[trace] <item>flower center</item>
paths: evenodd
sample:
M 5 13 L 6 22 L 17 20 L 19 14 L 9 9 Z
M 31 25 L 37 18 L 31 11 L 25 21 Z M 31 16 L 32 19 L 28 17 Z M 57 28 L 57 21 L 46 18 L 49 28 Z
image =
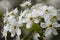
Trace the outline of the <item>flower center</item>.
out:
M 15 29 L 18 27 L 14 26 L 14 30 Z
M 28 8 L 29 6 L 27 3 L 25 7 Z
M 33 17 L 31 17 L 30 20 L 33 20 Z
M 11 13 L 11 15 L 14 15 L 14 13 Z
M 49 13 L 49 10 L 47 9 L 44 11 L 47 13 Z
M 53 16 L 51 19 L 52 23 L 56 18 L 56 16 Z
M 52 24 L 50 24 L 49 27 L 52 27 Z
M 52 19 L 56 18 L 56 16 L 54 16 L 50 19 Z

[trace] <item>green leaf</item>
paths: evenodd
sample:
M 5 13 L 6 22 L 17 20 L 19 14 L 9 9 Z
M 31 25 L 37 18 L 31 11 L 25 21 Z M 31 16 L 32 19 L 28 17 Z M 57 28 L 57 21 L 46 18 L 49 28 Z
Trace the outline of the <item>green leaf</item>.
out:
M 41 29 L 40 28 L 39 24 L 33 23 L 31 30 L 35 31 L 33 32 L 37 32 Z

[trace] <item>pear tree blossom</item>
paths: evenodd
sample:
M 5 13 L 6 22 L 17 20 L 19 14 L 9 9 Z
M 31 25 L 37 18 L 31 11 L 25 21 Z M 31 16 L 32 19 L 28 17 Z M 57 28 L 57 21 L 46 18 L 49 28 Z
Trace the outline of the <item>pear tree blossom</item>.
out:
M 19 12 L 18 8 L 13 9 L 15 10 L 10 11 L 9 12 L 7 7 L 6 9 L 6 13 L 4 15 L 4 19 L 3 17 L 4 21 L 3 20 L 4 24 L 3 30 L 2 33 L 4 38 L 5 36 L 5 40 L 7 40 L 7 36 L 9 35 L 7 35 L 9 31 L 11 33 L 11 37 L 12 37 L 16 36 L 16 40 L 20 40 L 26 37 L 27 35 L 22 38 L 23 37 L 20 37 L 23 33 L 25 30 L 26 29 L 26 30 L 29 29 L 31 31 L 33 31 L 33 38 L 32 36 L 33 40 L 39 40 L 38 37 L 42 38 L 42 39 L 47 36 L 47 35 L 51 33 L 51 34 L 56 35 L 58 35 L 58 33 L 56 29 L 60 27 L 60 25 L 57 21 L 58 18 L 60 18 L 56 16 L 58 16 L 58 10 L 57 12 L 58 8 L 57 10 L 54 6 L 49 6 L 51 5 L 48 6 L 44 4 L 40 3 L 38 3 L 30 7 L 31 8 L 28 7 L 27 6 L 29 6 L 33 3 L 31 3 L 32 0 L 31 1 L 27 1 L 22 4 L 19 5 L 24 8 L 25 6 L 27 8 L 23 10 L 22 9 L 19 13 L 18 10 Z M 34 24 L 38 24 L 38 26 L 34 27 L 33 28 Z M 22 28 L 23 26 L 26 27 L 25 29 Z M 24 25 L 25 23 L 25 26 Z M 24 30 L 24 31 L 23 32 L 23 30 Z

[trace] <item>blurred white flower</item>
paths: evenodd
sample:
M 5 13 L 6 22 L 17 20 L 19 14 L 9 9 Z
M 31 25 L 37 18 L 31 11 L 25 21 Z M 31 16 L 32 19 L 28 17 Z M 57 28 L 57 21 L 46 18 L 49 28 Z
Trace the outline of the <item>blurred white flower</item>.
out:
M 22 7 L 30 6 L 31 5 L 31 1 L 26 1 L 22 4 L 19 5 Z
M 4 23 L 5 26 L 4 27 L 3 33 L 2 31 L 3 35 L 4 37 L 5 35 L 5 40 L 7 36 L 7 32 L 10 32 L 11 33 L 11 37 L 14 37 L 17 33 L 17 37 L 18 35 L 20 38 L 21 33 L 21 29 L 19 28 L 20 26 L 18 22 L 18 9 L 16 7 L 13 11 L 9 12 L 7 11 L 9 10 L 6 10 L 6 14 L 4 18 L 5 25 Z M 5 23 L 5 21 L 6 21 L 6 22 Z M 5 34 L 4 35 L 4 33 L 5 33 Z M 20 39 L 19 38 L 19 40 L 20 40 Z
M 21 34 L 21 29 L 19 28 L 23 26 L 24 23 L 26 27 L 27 28 L 31 28 L 34 23 L 39 24 L 40 22 L 40 27 L 43 28 L 43 31 L 45 27 L 45 33 L 42 33 L 46 36 L 48 36 L 50 34 L 57 35 L 58 34 L 55 28 L 60 27 L 60 25 L 57 21 L 57 18 L 60 18 L 56 16 L 58 16 L 57 11 L 57 9 L 52 6 L 49 6 L 41 4 L 39 4 L 39 3 L 35 5 L 30 8 L 31 9 L 28 8 L 23 11 L 22 10 L 19 16 L 18 13 L 18 9 L 16 8 L 10 12 L 9 12 L 7 8 L 6 13 L 4 18 L 4 22 L 5 24 L 3 25 L 6 25 L 2 28 L 4 29 L 2 33 L 3 33 L 3 37 L 4 35 L 6 38 L 7 34 L 7 30 L 8 31 L 11 33 L 11 37 L 12 37 L 16 36 L 14 35 L 17 34 L 16 39 L 16 40 L 20 40 L 20 38 L 19 38 Z M 27 1 L 22 4 L 20 4 L 22 8 L 23 7 L 30 6 L 31 5 L 31 1 Z M 35 33 L 34 36 L 34 40 L 39 40 L 38 37 L 40 37 L 39 33 Z M 6 34 L 4 34 L 4 33 L 5 33 Z
M 7 31 L 4 30 L 2 33 L 5 38 L 5 40 L 7 40 Z
M 41 23 L 41 27 L 43 28 L 47 28 L 45 32 L 45 36 L 46 35 L 49 33 L 53 33 L 51 34 L 57 35 L 58 34 L 55 28 L 60 27 L 60 24 L 56 23 L 58 22 L 55 22 L 51 23 Z
M 29 28 L 34 24 L 32 23 L 39 23 L 39 21 L 36 16 L 37 15 L 33 15 L 33 13 L 29 13 L 28 15 L 27 13 L 25 19 L 27 20 L 26 22 L 26 24 L 27 22 L 26 27 Z
M 19 36 L 21 35 L 21 29 L 20 29 L 17 27 L 15 25 L 11 32 L 11 37 L 13 37 L 15 36 L 16 33 L 18 37 Z
M 2 35 L 3 33 L 3 37 L 5 37 L 5 40 L 7 40 L 7 33 L 9 30 L 9 26 L 8 25 L 4 25 Z
M 57 14 L 57 10 L 52 6 L 42 6 L 41 9 L 43 13 L 44 18 L 46 15 L 52 16 L 56 16 Z
M 18 15 L 18 9 L 16 8 L 10 12 L 9 15 L 16 15 L 14 16 Z
M 47 35 L 52 33 L 54 35 L 58 35 L 58 33 L 55 28 L 47 28 L 45 32 L 45 36 L 47 36 Z

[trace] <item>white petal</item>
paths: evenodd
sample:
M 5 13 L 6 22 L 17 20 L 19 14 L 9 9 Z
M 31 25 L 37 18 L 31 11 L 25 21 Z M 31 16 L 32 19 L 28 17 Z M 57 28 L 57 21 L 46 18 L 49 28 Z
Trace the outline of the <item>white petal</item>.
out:
M 6 25 L 5 27 L 4 25 L 4 30 L 7 31 L 10 29 L 8 27 L 10 26 Z
M 46 15 L 44 16 L 45 22 L 50 22 L 50 16 L 49 15 Z
M 52 28 L 52 32 L 54 35 L 58 35 L 58 31 L 57 33 L 56 29 Z
M 16 25 L 17 23 L 16 19 L 15 18 L 11 20 L 10 21 L 11 26 L 12 25 Z
M 36 37 L 40 37 L 39 33 L 35 33 L 35 35 Z
M 15 31 L 12 31 L 11 33 L 11 37 L 14 37 L 15 35 Z
M 30 1 L 27 1 L 22 4 L 20 4 L 21 7 L 25 7 L 26 5 L 30 6 L 31 5 Z
M 60 14 L 57 15 L 57 20 L 60 20 Z
M 16 40 L 20 40 L 20 36 L 16 36 Z
M 18 36 L 21 35 L 21 29 L 17 28 L 16 32 Z
M 31 28 L 32 24 L 32 22 L 28 22 L 26 25 L 26 28 Z
M 39 40 L 38 37 L 40 37 L 39 33 L 35 33 L 33 37 L 34 40 Z
M 6 38 L 7 34 L 7 31 L 4 30 L 2 33 L 4 37 L 5 36 Z
M 53 27 L 60 27 L 60 24 L 56 23 L 58 22 L 55 22 L 51 25 L 53 25 Z
M 15 15 L 18 13 L 18 9 L 16 7 L 13 11 Z
M 7 37 L 5 35 L 5 40 L 7 40 Z
M 37 19 L 34 20 L 35 23 L 39 23 L 39 20 Z
M 24 24 L 23 23 L 18 21 L 18 22 L 17 26 L 20 27 Z
M 51 28 L 47 28 L 45 32 L 45 36 L 49 36 L 47 35 L 51 34 L 52 31 Z
M 41 22 L 41 24 L 40 24 L 42 28 L 46 28 L 47 27 L 45 23 Z

